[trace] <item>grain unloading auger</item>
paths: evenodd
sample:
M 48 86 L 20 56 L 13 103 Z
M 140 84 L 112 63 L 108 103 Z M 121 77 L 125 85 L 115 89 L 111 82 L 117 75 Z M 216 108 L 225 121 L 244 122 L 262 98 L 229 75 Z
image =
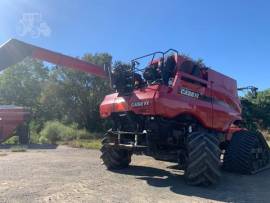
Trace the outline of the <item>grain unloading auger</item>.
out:
M 20 62 L 24 59 L 28 57 L 48 62 L 65 67 L 77 70 L 95 75 L 102 78 L 107 78 L 107 73 L 103 67 L 72 57 L 68 56 L 35 46 L 23 42 L 15 39 L 12 39 L 0 46 L 0 71 L 5 69 Z M 29 117 L 29 112 L 24 108 L 12 105 L 0 105 L 0 143 L 2 143 L 13 135 L 14 130 L 17 130 L 17 135 L 18 133 L 20 143 L 27 144 L 29 140 L 29 134 L 26 122 Z
M 20 62 L 27 57 L 29 57 L 37 59 L 61 66 L 70 68 L 88 73 L 95 75 L 99 77 L 106 78 L 107 76 L 106 71 L 104 71 L 104 68 L 94 64 L 72 57 L 66 55 L 35 46 L 15 39 L 11 39 L 0 47 L 0 71 L 4 70 L 4 69 L 16 64 Z
M 221 175 L 220 170 L 221 166 L 228 171 L 246 174 L 253 174 L 268 167 L 269 160 L 269 148 L 263 136 L 258 132 L 252 132 L 242 127 L 241 105 L 237 92 L 237 84 L 235 80 L 216 71 L 183 55 L 172 49 L 166 52 L 155 52 L 132 60 L 130 65 L 118 64 L 112 72 L 108 69 L 71 57 L 15 40 L 11 40 L 0 47 L 0 71 L 22 60 L 26 57 L 31 57 L 92 74 L 104 78 L 110 78 L 115 92 L 106 96 L 100 106 L 100 114 L 102 118 L 112 120 L 113 126 L 106 134 L 102 142 L 101 158 L 109 170 L 121 169 L 126 167 L 130 164 L 132 154 L 145 154 L 156 159 L 178 163 L 180 168 L 185 171 L 185 180 L 192 185 L 209 185 L 217 182 Z M 139 61 L 150 56 L 150 61 L 144 68 L 140 67 Z

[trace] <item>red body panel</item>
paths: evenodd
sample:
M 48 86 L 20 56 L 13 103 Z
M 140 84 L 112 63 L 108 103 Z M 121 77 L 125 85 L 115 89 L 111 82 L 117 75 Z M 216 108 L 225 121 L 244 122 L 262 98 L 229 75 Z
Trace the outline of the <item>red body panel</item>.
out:
M 159 87 L 159 85 L 154 85 L 139 90 L 135 90 L 132 95 L 133 96 L 118 96 L 118 93 L 110 94 L 112 95 L 107 95 L 103 101 L 100 106 L 100 114 L 102 118 L 104 118 L 108 117 L 114 112 L 124 112 L 131 111 L 137 114 L 144 115 L 155 115 L 156 111 L 155 110 L 155 96 L 158 91 Z
M 29 113 L 22 108 L 21 107 L 9 106 L 0 106 L 0 143 L 6 140 L 10 137 L 11 137 L 13 132 L 16 128 L 18 126 L 27 120 Z
M 237 95 L 236 81 L 228 77 L 213 70 L 209 69 L 207 71 L 207 79 L 198 78 L 192 75 L 179 71 L 176 74 L 172 86 L 160 85 L 154 85 L 135 90 L 130 96 L 120 97 L 117 93 L 106 96 L 100 107 L 100 113 L 103 118 L 109 117 L 113 112 L 130 111 L 140 115 L 146 115 L 161 116 L 165 118 L 173 118 L 185 114 L 191 115 L 195 117 L 207 128 L 211 128 L 223 132 L 227 131 L 233 122 L 237 120 L 241 120 L 241 114 L 240 101 Z M 181 94 L 182 89 L 186 89 L 199 94 L 201 96 L 197 98 Z M 185 61 L 180 56 L 178 59 L 178 65 Z M 191 83 L 190 80 L 195 82 Z

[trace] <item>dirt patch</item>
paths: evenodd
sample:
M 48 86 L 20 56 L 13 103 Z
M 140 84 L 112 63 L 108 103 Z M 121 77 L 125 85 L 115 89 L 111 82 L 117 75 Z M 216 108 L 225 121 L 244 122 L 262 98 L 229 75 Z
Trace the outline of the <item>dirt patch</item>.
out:
M 99 159 L 100 153 L 96 150 L 75 149 L 60 145 L 57 149 L 35 150 L 28 149 L 26 153 L 13 153 L 9 151 L 1 150 L 9 156 L 0 156 L 0 202 L 126 202 L 208 202 L 268 202 L 270 198 L 269 188 L 270 182 L 270 171 L 263 172 L 254 176 L 249 176 L 229 174 L 223 172 L 222 180 L 218 185 L 207 188 L 193 187 L 185 185 L 182 171 L 175 170 L 170 163 L 156 161 L 151 158 L 143 156 L 134 156 L 130 168 L 114 172 L 107 171 Z

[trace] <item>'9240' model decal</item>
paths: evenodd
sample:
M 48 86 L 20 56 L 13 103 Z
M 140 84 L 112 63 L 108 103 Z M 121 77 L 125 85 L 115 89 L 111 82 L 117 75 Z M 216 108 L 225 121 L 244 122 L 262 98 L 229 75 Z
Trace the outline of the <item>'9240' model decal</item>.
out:
M 186 88 L 180 88 L 179 91 L 180 94 L 191 97 L 198 99 L 200 97 L 200 93 L 194 92 Z

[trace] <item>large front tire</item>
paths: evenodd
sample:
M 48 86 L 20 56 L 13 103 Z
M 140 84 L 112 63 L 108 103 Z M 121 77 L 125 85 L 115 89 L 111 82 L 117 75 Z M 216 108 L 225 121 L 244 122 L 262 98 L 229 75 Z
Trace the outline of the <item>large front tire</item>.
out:
M 119 149 L 108 145 L 109 141 L 110 140 L 106 137 L 105 137 L 102 142 L 101 153 L 102 153 L 101 158 L 102 159 L 104 164 L 107 168 L 109 170 L 122 169 L 128 167 L 131 161 L 131 155 L 132 155 L 131 151 L 129 151 L 125 149 Z
M 193 132 L 188 136 L 187 141 L 187 157 L 185 173 L 185 178 L 187 183 L 191 185 L 198 186 L 200 185 L 205 186 L 211 185 L 217 183 L 219 180 L 221 175 L 220 170 L 220 156 L 219 141 L 215 135 L 215 134 L 204 132 Z

